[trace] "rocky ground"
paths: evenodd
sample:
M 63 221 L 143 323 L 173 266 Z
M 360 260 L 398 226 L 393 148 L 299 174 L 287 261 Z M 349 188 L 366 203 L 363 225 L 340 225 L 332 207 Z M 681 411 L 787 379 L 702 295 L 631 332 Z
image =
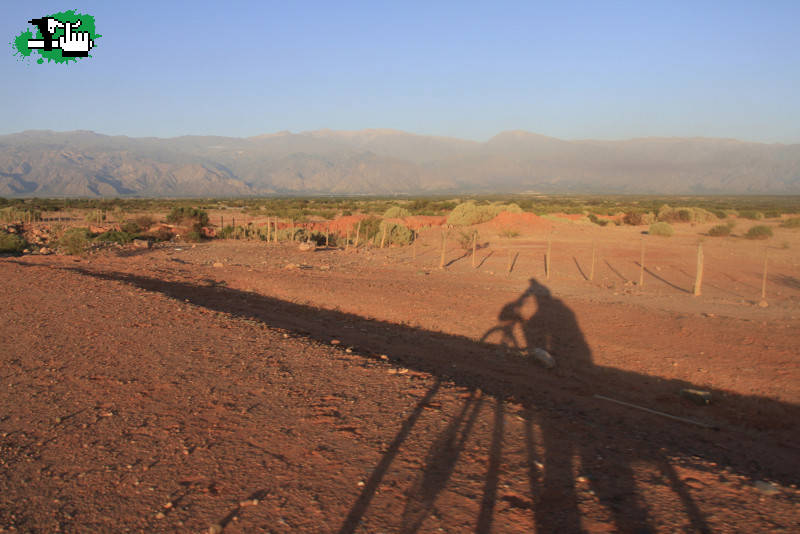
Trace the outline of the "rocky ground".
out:
M 800 318 L 796 232 L 776 235 L 770 254 L 766 306 L 760 306 L 764 245 L 731 238 L 704 242 L 707 268 L 702 297 L 691 297 L 696 245 L 696 228 L 664 241 L 647 240 L 645 287 L 638 287 L 641 236 L 636 229 L 556 224 L 552 231 L 551 277 L 544 273 L 545 236 L 490 239 L 479 247 L 477 269 L 451 239 L 445 270 L 439 270 L 438 229 L 424 233 L 416 248 L 299 251 L 296 246 L 237 241 L 108 250 L 84 257 L 32 255 L 0 258 L 0 527 L 3 531 L 60 532 L 796 532 L 800 527 L 799 465 L 800 377 L 797 346 Z M 531 356 L 531 347 L 545 348 L 557 364 L 549 370 Z M 593 242 L 596 249 L 595 275 L 587 281 Z M 681 390 L 709 392 L 710 404 Z

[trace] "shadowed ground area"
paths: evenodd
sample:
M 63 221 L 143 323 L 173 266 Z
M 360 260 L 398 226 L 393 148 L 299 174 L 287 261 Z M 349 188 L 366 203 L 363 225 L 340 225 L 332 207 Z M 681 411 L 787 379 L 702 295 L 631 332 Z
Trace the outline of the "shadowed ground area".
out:
M 151 265 L 128 270 L 118 263 L 6 260 L 0 262 L 3 280 L 0 397 L 1 525 L 24 531 L 200 531 L 216 524 L 228 532 L 527 532 L 794 531 L 798 528 L 797 405 L 732 389 L 713 389 L 714 404 L 700 407 L 676 395 L 681 388 L 705 385 L 608 366 L 594 355 L 596 332 L 587 333 L 569 304 L 539 280 L 531 279 L 511 298 L 487 313 L 497 319 L 472 335 L 430 329 L 271 296 L 266 291 L 231 287 L 210 273 Z M 557 359 L 556 369 L 546 370 L 529 356 L 531 347 L 545 348 Z M 598 394 L 688 419 L 681 422 L 602 400 Z

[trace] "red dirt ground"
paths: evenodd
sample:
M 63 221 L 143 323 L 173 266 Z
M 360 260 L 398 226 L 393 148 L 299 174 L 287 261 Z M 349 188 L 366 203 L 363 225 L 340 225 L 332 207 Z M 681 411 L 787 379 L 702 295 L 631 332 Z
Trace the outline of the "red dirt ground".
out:
M 0 527 L 5 531 L 40 532 L 265 532 L 797 532 L 800 528 L 799 449 L 800 383 L 797 342 L 800 331 L 800 233 L 777 228 L 768 253 L 767 307 L 759 307 L 765 243 L 734 238 L 704 240 L 705 274 L 702 297 L 691 297 L 697 242 L 705 227 L 680 226 L 674 238 L 645 237 L 645 285 L 638 287 L 641 228 L 606 227 L 555 221 L 551 232 L 501 239 L 490 222 L 479 228 L 478 268 L 451 239 L 445 271 L 438 271 L 440 230 L 427 230 L 414 248 L 299 251 L 289 244 L 228 241 L 104 252 L 87 257 L 29 256 L 0 258 L 0 359 Z M 558 363 L 551 371 L 532 361 L 526 346 L 547 347 Z M 712 404 L 699 406 L 678 393 L 687 386 L 712 392 Z M 546 279 L 543 256 L 548 235 L 552 241 L 551 277 Z M 685 419 L 672 419 L 608 400 L 613 399 Z M 596 260 L 593 280 L 589 281 L 593 243 Z

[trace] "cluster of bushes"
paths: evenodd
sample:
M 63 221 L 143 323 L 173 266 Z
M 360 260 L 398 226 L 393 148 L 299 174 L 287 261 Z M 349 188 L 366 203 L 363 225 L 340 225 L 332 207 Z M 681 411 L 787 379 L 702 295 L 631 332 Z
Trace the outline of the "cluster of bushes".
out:
M 505 204 L 500 202 L 496 202 L 488 204 L 479 204 L 474 201 L 467 201 L 456 206 L 447 218 L 447 223 L 456 226 L 466 226 L 478 224 L 489 221 L 502 212 L 506 211 L 512 213 L 522 213 L 523 211 L 516 203 Z
M 800 228 L 800 217 L 793 217 L 795 218 L 791 218 L 787 219 L 781 223 L 781 227 L 788 228 Z
M 684 222 L 703 223 L 718 220 L 719 217 L 713 213 L 705 209 L 697 207 L 691 207 L 673 208 L 665 204 L 658 211 L 658 220 L 665 222 Z
M 16 234 L 9 233 L 4 231 L 0 231 L 0 253 L 17 253 L 21 252 L 26 248 L 27 244 L 23 238 Z

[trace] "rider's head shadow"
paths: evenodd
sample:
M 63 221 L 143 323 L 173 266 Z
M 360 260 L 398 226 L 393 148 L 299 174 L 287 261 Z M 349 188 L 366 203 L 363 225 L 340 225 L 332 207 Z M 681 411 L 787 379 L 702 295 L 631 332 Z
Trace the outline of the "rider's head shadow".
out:
M 558 368 L 568 370 L 592 365 L 591 353 L 573 312 L 559 299 L 553 296 L 549 288 L 539 282 L 534 278 L 530 278 L 528 287 L 518 298 L 504 305 L 498 315 L 498 324 L 485 333 L 482 340 L 494 340 L 499 335 L 500 344 L 520 349 L 531 355 L 536 348 L 543 349 L 554 357 Z

